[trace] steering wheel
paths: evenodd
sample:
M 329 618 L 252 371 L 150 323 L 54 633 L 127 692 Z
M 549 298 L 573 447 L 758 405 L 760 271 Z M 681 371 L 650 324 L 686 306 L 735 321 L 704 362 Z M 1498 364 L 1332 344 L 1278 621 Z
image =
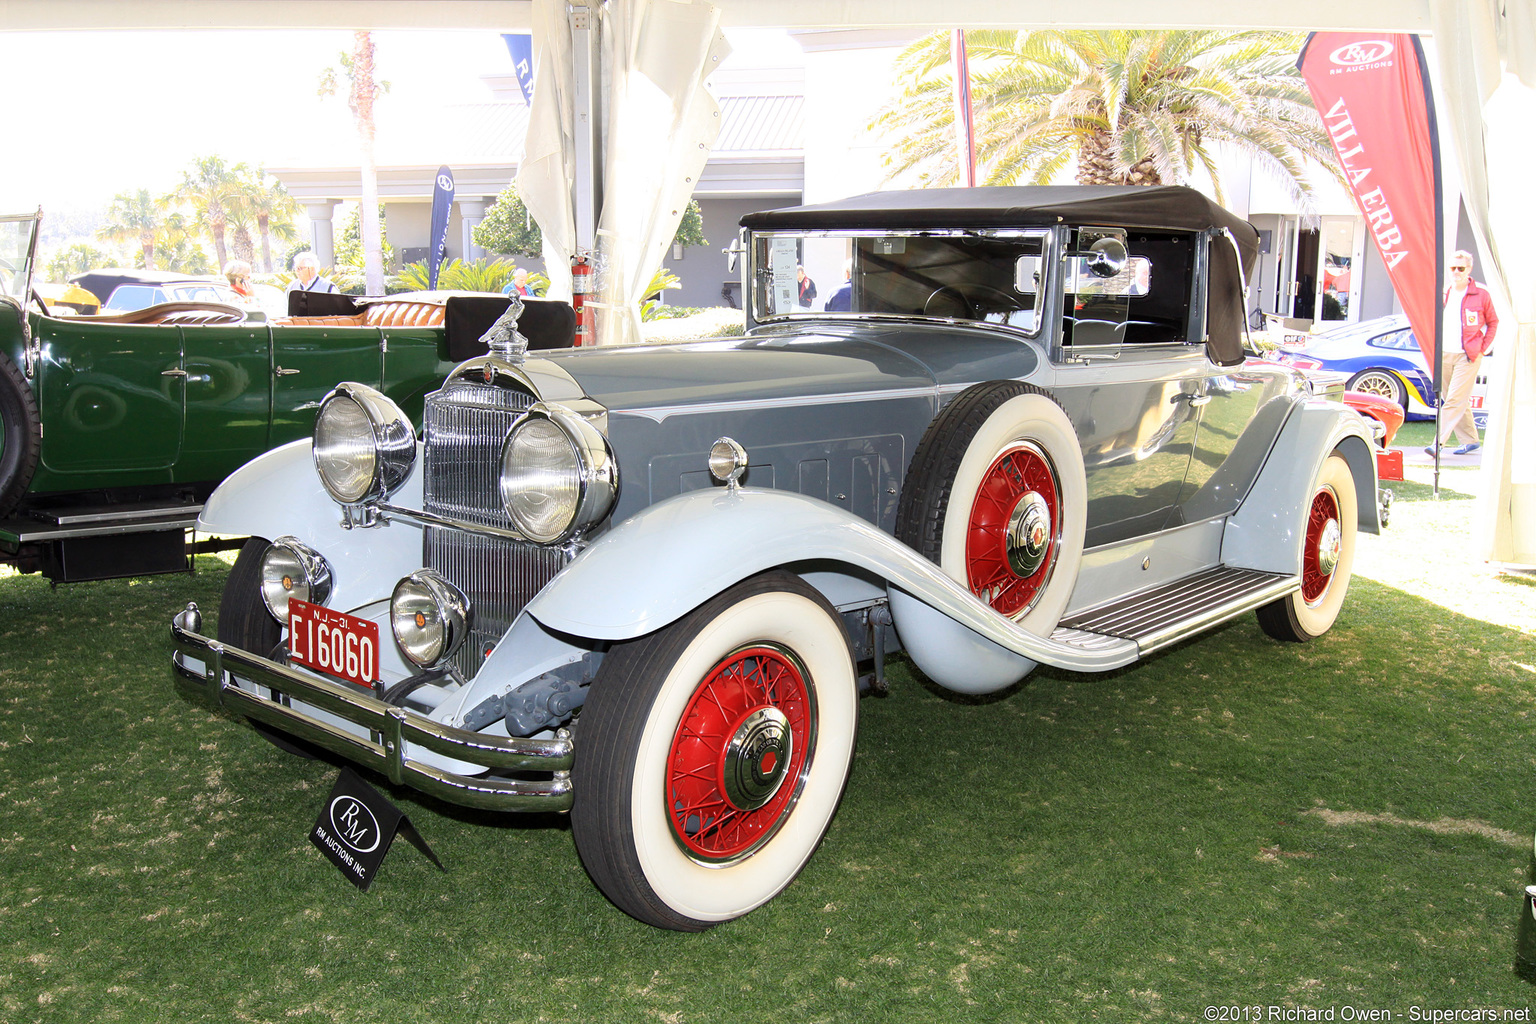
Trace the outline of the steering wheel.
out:
M 935 289 L 926 299 L 922 308 L 922 315 L 963 319 L 975 319 L 975 309 L 965 295 L 955 288 L 947 285 Z
M 41 295 L 34 286 L 30 291 L 32 300 L 35 301 L 42 315 L 46 317 L 52 315 L 50 312 L 46 303 Z

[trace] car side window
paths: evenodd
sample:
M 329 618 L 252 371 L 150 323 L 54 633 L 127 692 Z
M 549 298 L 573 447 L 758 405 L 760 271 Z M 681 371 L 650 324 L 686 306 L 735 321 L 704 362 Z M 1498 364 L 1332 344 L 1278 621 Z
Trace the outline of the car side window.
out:
M 142 285 L 120 285 L 114 289 L 105 309 L 109 311 L 127 312 L 140 309 L 166 301 L 163 290 L 157 287 Z
M 1197 236 L 1190 233 L 1138 231 L 1122 232 L 1115 229 L 1083 228 L 1076 231 L 1068 249 L 1070 253 L 1087 254 L 1106 236 L 1123 240 L 1125 251 L 1124 265 L 1106 277 L 1107 267 L 1095 273 L 1090 266 L 1096 259 L 1087 255 L 1069 255 L 1064 276 L 1065 312 L 1063 320 L 1063 343 L 1068 346 L 1185 344 L 1188 340 Z
M 1367 343 L 1372 347 L 1402 351 L 1418 351 L 1419 347 L 1416 337 L 1411 329 L 1405 329 L 1371 338 Z

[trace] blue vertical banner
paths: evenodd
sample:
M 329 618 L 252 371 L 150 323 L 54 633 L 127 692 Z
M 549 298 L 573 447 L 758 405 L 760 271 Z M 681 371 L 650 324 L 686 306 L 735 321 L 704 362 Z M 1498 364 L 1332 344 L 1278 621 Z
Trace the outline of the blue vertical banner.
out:
M 533 50 L 531 34 L 503 34 L 503 38 L 508 48 L 526 105 L 531 106 L 534 81 L 533 76 Z
M 436 289 L 439 270 L 445 253 L 448 224 L 455 188 L 454 178 L 450 167 L 442 166 L 437 173 L 434 184 L 429 239 L 431 247 L 429 258 L 429 289 Z

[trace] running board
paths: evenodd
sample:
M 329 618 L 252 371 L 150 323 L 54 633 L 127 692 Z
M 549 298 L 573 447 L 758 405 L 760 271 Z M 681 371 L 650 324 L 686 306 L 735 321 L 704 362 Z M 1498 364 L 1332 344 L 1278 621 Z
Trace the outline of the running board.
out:
M 1088 650 L 1112 642 L 1110 638 L 1134 641 L 1143 656 L 1282 597 L 1300 588 L 1297 576 L 1221 566 L 1196 573 L 1140 593 L 1076 613 L 1064 619 L 1053 633 L 1052 640 Z

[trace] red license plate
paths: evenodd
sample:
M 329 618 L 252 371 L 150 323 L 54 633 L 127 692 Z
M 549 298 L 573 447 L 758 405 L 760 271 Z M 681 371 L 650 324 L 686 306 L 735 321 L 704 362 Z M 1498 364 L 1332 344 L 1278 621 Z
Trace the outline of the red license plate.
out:
M 370 689 L 374 689 L 379 667 L 379 629 L 377 623 L 297 599 L 290 599 L 289 652 L 294 662 Z

